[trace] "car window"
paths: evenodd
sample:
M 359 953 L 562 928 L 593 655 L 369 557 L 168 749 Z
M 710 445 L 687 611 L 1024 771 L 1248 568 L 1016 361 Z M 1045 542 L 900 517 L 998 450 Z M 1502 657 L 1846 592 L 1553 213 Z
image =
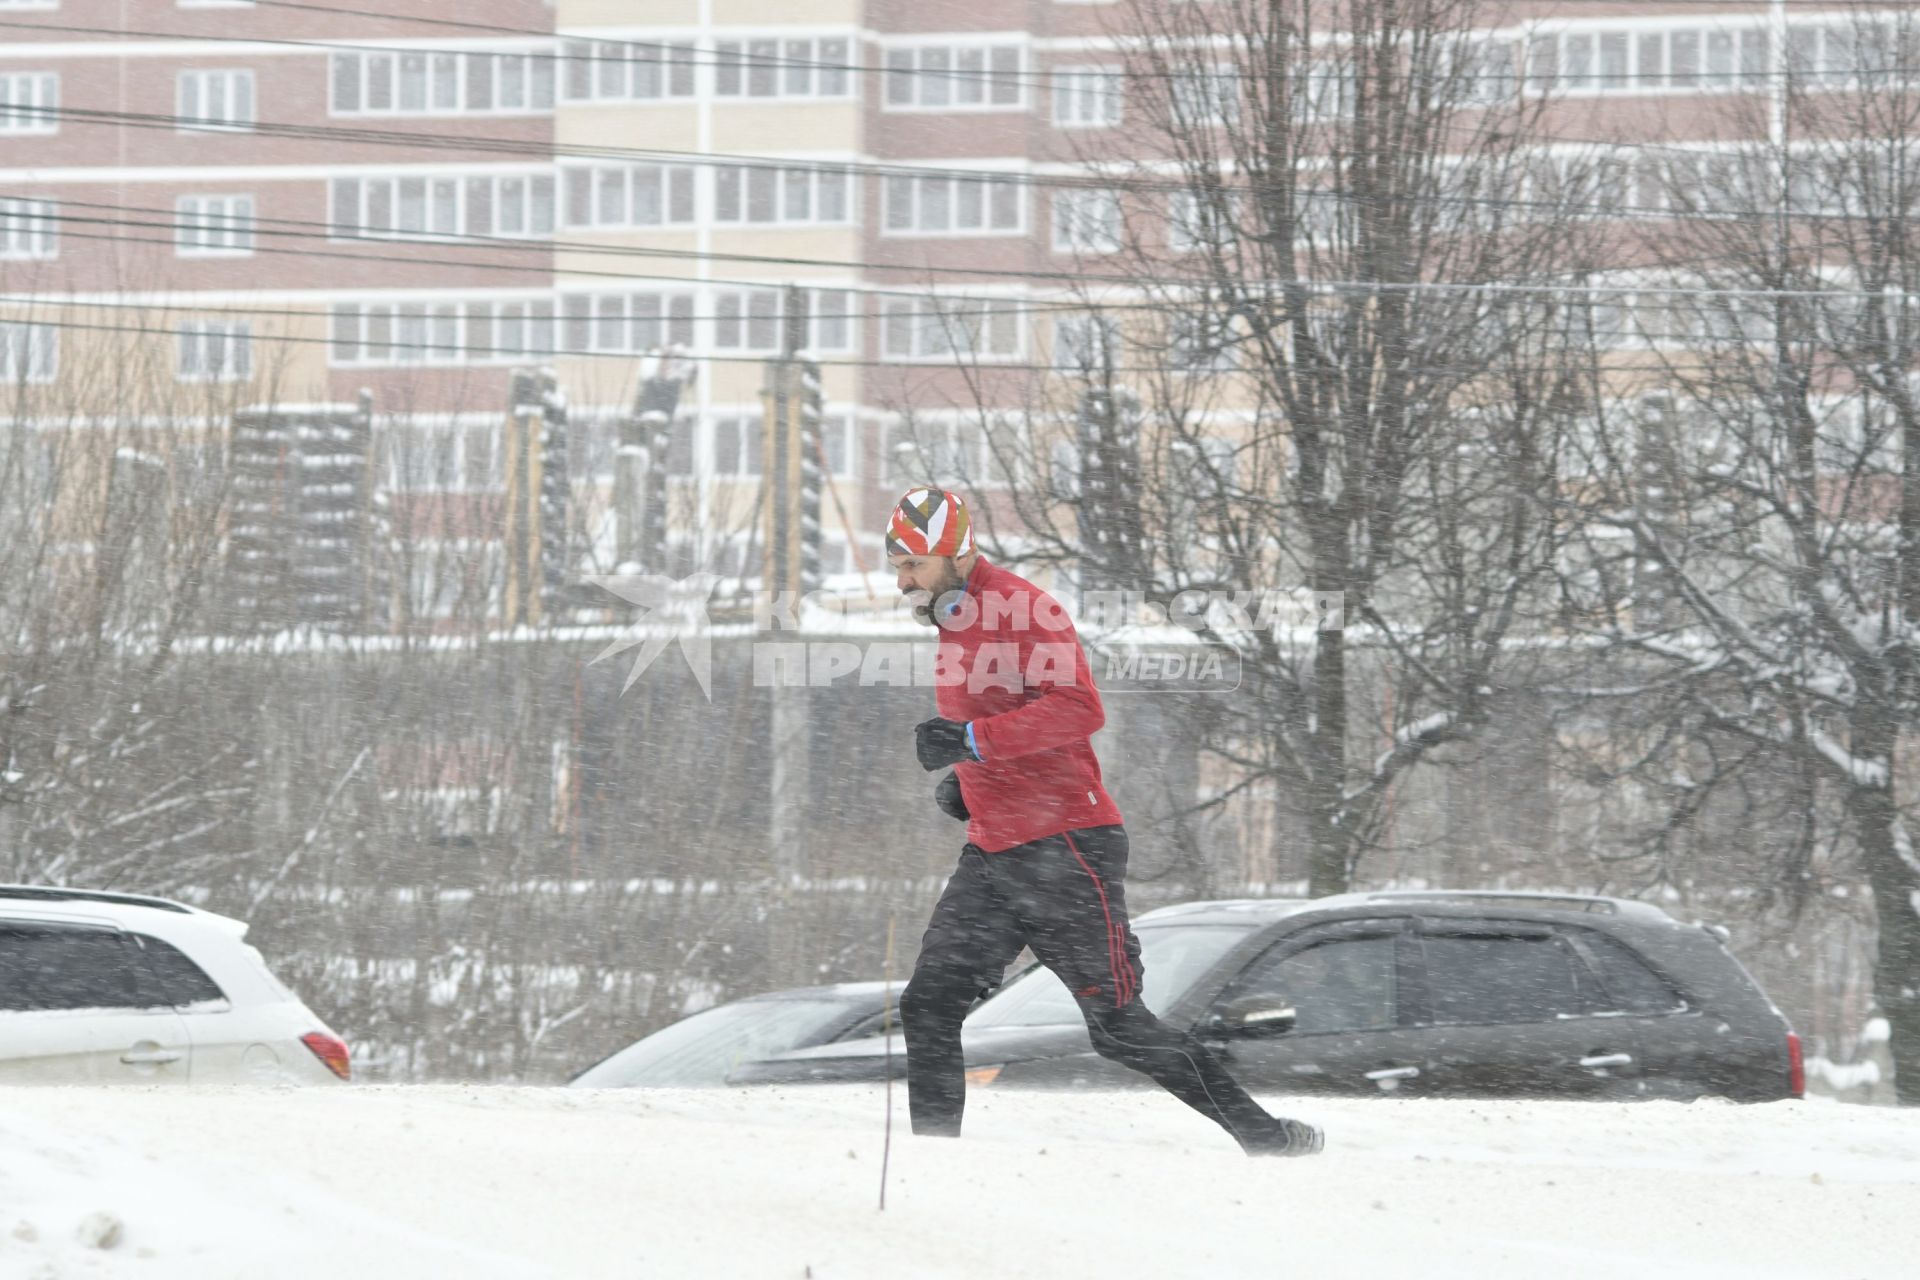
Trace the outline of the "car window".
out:
M 849 1007 L 842 1001 L 791 999 L 739 1001 L 697 1013 L 641 1039 L 581 1074 L 571 1083 L 583 1087 L 682 1086 L 721 1086 L 729 1072 L 741 1063 L 807 1046 L 846 1017 Z
M 17 1012 L 101 1008 L 139 1008 L 158 1002 L 142 998 L 136 965 L 137 955 L 117 930 L 100 927 L 31 922 L 0 922 L 0 1010 Z
M 1151 1010 L 1161 1014 L 1230 949 L 1244 938 L 1253 925 L 1150 925 L 1136 929 L 1141 945 L 1141 966 L 1144 971 L 1140 999 Z M 1063 982 L 1049 970 L 1037 967 L 1008 983 L 999 993 L 977 1006 L 967 1017 L 967 1026 L 1037 1026 L 1079 1023 L 1082 1019 L 1079 1008 Z
M 1666 1013 L 1684 1007 L 1684 1002 L 1673 989 L 1625 945 L 1606 935 L 1590 930 L 1582 930 L 1577 937 L 1597 968 L 1605 992 L 1604 1007 L 1613 1011 L 1640 1014 Z
M 171 944 L 152 936 L 135 933 L 129 936 L 143 953 L 149 986 L 162 1001 L 180 1007 L 227 1001 L 227 997 L 219 985 L 191 959 Z
M 1391 1028 L 1396 1022 L 1395 936 L 1387 935 L 1356 938 L 1336 938 L 1289 950 L 1283 944 L 1259 958 L 1224 993 L 1222 1003 L 1257 996 L 1271 998 L 1277 1006 L 1295 1009 L 1294 1033 L 1301 1034 Z
M 1565 941 L 1548 933 L 1525 935 L 1447 933 L 1422 937 L 1430 1012 L 1435 1023 L 1478 1024 L 1543 1021 L 1595 1012 L 1590 980 L 1578 968 L 1580 962 Z
M 900 1031 L 900 1020 L 897 1012 L 880 1011 L 871 1015 L 836 1037 L 837 1040 L 844 1041 L 868 1038 L 888 1033 L 894 1033 Z

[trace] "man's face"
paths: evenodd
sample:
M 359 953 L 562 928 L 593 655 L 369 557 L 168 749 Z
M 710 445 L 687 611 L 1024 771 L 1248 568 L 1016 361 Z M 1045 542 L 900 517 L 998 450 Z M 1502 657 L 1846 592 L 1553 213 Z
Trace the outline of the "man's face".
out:
M 937 625 L 934 603 L 947 593 L 963 589 L 966 581 L 951 557 L 897 555 L 889 557 L 889 563 L 896 575 L 897 588 L 911 601 L 914 617 L 926 625 Z

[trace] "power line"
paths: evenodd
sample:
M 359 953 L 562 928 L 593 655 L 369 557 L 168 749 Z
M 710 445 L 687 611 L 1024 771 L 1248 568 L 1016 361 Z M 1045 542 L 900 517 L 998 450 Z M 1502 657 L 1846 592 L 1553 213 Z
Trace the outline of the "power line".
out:
M 603 279 L 637 280 L 686 288 L 775 292 L 791 286 L 868 297 L 899 298 L 943 308 L 960 303 L 992 304 L 1000 315 L 1073 315 L 1168 311 L 1170 302 L 1104 302 L 1075 299 L 1053 302 L 1025 300 L 1017 307 L 1009 294 L 971 295 L 818 283 L 747 281 L 604 271 L 573 271 L 565 274 Z M 1247 288 L 1280 290 L 1294 288 L 1335 292 L 1393 292 L 1406 290 L 1559 293 L 1575 291 L 1639 294 L 1664 290 L 1644 285 L 1608 286 L 1551 282 L 1529 285 L 1422 282 L 1395 283 L 1299 279 L 1248 284 Z M 257 245 L 251 252 L 306 257 L 333 257 L 351 261 L 419 265 L 418 257 Z M 1185 289 L 1203 297 L 1219 288 L 1211 277 L 1163 279 L 1137 276 L 1084 277 L 1141 288 Z M 173 246 L 176 240 L 68 231 L 64 238 L 114 243 Z M 549 268 L 455 261 L 434 264 L 518 273 L 552 274 Z M 120 225 L 144 229 L 177 229 L 183 224 L 147 223 L 98 219 L 72 219 L 85 224 Z M 885 321 L 886 311 L 818 312 L 819 318 L 859 318 Z M 424 296 L 446 291 L 446 285 L 422 285 L 410 291 Z M 1821 296 L 1880 296 L 1872 291 L 1826 291 Z M 549 292 L 566 294 L 565 282 L 542 283 Z M 680 319 L 731 319 L 735 317 L 684 316 Z M 1734 291 L 1699 289 L 1678 292 L 1725 293 Z M 204 223 L 189 223 L 190 229 L 203 230 Z
M 809 357 L 822 369 L 977 371 L 984 374 L 1025 373 L 1071 376 L 1077 373 L 1129 375 L 1161 375 L 1178 374 L 1217 379 L 1238 377 L 1244 372 L 1235 366 L 1184 368 L 1161 365 L 1130 366 L 1104 365 L 1090 371 L 1016 359 L 1002 360 L 985 354 L 945 360 Z M 638 361 L 652 351 L 614 352 L 556 347 L 537 350 L 468 344 L 394 341 L 387 345 L 407 351 L 477 354 L 502 360 L 498 368 L 541 360 L 564 359 Z M 1569 369 L 1567 364 L 1490 366 L 1483 358 L 1468 363 L 1435 365 L 1395 365 L 1396 372 L 1464 375 L 1527 372 L 1554 373 Z M 136 324 L 111 324 L 37 319 L 16 322 L 47 329 L 179 338 L 180 329 Z M 420 361 L 396 360 L 384 363 L 360 362 L 333 367 L 340 372 L 462 368 L 475 373 L 484 372 L 487 366 L 436 364 Z M 706 364 L 763 364 L 779 355 L 772 350 L 735 355 L 675 352 L 675 358 Z M 340 344 L 332 337 L 283 334 L 247 335 L 264 344 L 289 344 L 332 347 Z M 1663 361 L 1658 367 L 1664 370 L 1686 367 Z M 1722 367 L 1702 363 L 1697 368 L 1709 369 Z M 314 318 L 318 313 L 302 312 L 301 317 Z M 222 313 L 194 310 L 195 315 Z
M 1327 281 L 1302 283 L 1301 287 L 1315 294 L 1437 293 L 1488 296 L 1545 296 L 1551 302 L 1590 306 L 1606 298 L 1630 299 L 1634 314 L 1698 315 L 1698 310 L 1670 301 L 1655 305 L 1645 301 L 1650 297 L 1772 302 L 1788 301 L 1889 300 L 1883 290 L 1730 287 L 1637 282 L 1614 285 L 1564 282 L 1549 284 L 1482 284 L 1447 282 L 1380 283 Z M 363 303 L 330 303 L 313 307 L 205 305 L 187 302 L 49 299 L 44 295 L 0 296 L 0 306 L 46 306 L 69 310 L 126 310 L 207 316 L 316 319 L 343 305 L 359 308 Z M 955 361 L 919 361 L 888 358 L 876 361 L 830 361 L 825 363 L 878 367 L 955 367 Z M 591 326 L 603 319 L 595 314 L 558 312 L 537 319 L 560 327 L 569 323 Z M 884 320 L 883 312 L 810 312 L 810 318 Z M 1163 315 L 1176 315 L 1176 308 L 1164 303 L 1091 310 L 1131 310 Z M 556 350 L 553 354 L 631 358 L 639 352 L 587 350 Z M 1039 310 L 1008 308 L 998 314 L 1020 316 L 1085 312 L 1088 308 Z M 987 358 L 982 362 L 998 369 L 1061 370 L 1061 365 L 1011 364 Z M 746 321 L 745 316 L 687 315 L 671 317 L 672 321 Z M 426 349 L 492 352 L 500 349 L 452 344 L 425 344 Z M 15 315 L 2 318 L 15 323 L 59 325 L 36 317 Z M 710 357 L 724 361 L 764 359 L 765 352 L 748 355 Z M 967 318 L 963 312 L 933 313 L 945 320 L 958 321 Z M 1920 292 L 1896 295 L 1920 306 Z M 647 318 L 665 329 L 670 317 Z M 1245 339 L 1217 344 L 1223 349 L 1244 344 Z M 1144 372 L 1149 370 L 1115 368 L 1113 372 Z M 457 307 L 465 303 L 447 301 L 446 306 Z M 534 316 L 517 317 L 530 323 Z
M 1092 175 L 1047 175 L 945 166 L 939 167 L 872 161 L 829 161 L 744 154 L 734 155 L 672 149 L 564 144 L 552 140 L 464 136 L 352 126 L 322 126 L 263 121 L 240 124 L 211 117 L 96 110 L 66 106 L 16 109 L 21 114 L 85 124 L 229 135 L 244 134 L 334 143 L 346 142 L 429 151 L 527 156 L 541 160 L 574 159 L 752 169 L 779 169 L 907 179 L 948 178 L 1014 186 L 1186 190 L 1185 183 Z
M 229 219 L 179 214 L 177 210 L 105 202 L 64 200 L 43 202 L 60 213 L 14 208 L 3 216 L 17 225 L 128 227 L 136 230 L 222 234 L 239 229 L 281 241 L 319 241 L 331 248 L 291 249 L 281 245 L 255 246 L 254 252 L 335 257 L 353 261 L 421 263 L 416 257 L 360 251 L 346 246 L 442 246 L 463 252 L 548 254 L 563 253 L 605 257 L 656 257 L 672 261 L 753 263 L 760 266 L 861 271 L 911 269 L 860 259 L 801 258 L 662 248 L 636 248 L 562 239 L 539 239 L 428 232 L 385 234 L 352 224 L 282 218 Z M 1778 217 L 1780 210 L 1703 205 L 1694 210 L 1607 204 L 1436 196 L 1404 198 L 1446 206 L 1598 220 L 1609 218 L 1663 222 Z M 1211 275 L 1155 277 L 1128 270 L 1106 275 L 1085 270 L 1017 271 L 994 268 L 929 268 L 931 274 L 981 276 L 1039 281 L 1205 289 L 1214 283 Z M 559 274 L 593 278 L 777 289 L 800 281 L 703 280 L 675 274 L 582 268 L 556 273 L 549 263 L 526 264 L 458 258 L 435 261 L 433 265 L 513 273 Z M 1806 225 L 1842 220 L 1902 223 L 1920 220 L 1920 215 L 1792 212 L 1795 221 Z M 925 298 L 928 290 L 823 282 L 808 286 L 876 297 Z M 134 237 L 93 236 L 62 230 L 65 237 L 159 244 L 168 242 Z M 65 211 L 70 208 L 153 216 L 125 218 L 79 216 Z M 979 300 L 999 300 L 1003 295 L 975 295 Z M 956 301 L 966 295 L 947 294 L 941 297 Z M 1181 255 L 1168 250 L 1169 265 Z M 1329 199 L 1352 199 L 1341 193 Z
M 64 106 L 18 109 L 25 115 L 104 127 L 125 127 L 199 133 L 239 134 L 457 153 L 463 156 L 502 154 L 547 161 L 580 160 L 804 172 L 912 180 L 943 179 L 1045 189 L 1188 193 L 1194 186 L 1186 177 L 1152 178 L 1139 176 L 1139 160 L 1129 161 L 1130 173 L 1047 174 L 947 165 L 934 166 L 884 161 L 842 161 L 628 146 L 563 144 L 553 140 L 457 135 L 418 130 L 372 128 L 364 125 L 315 125 L 260 121 L 239 124 L 212 117 L 113 111 Z M 1705 150 L 1726 140 L 1714 138 L 1672 142 L 1553 134 L 1541 136 L 1535 151 L 1503 151 L 1486 161 L 1523 164 L 1527 155 L 1570 144 L 1607 151 L 1685 155 L 1730 154 L 1723 150 Z M 1822 139 L 1811 143 L 1838 145 L 1873 139 Z
M 548 265 L 519 265 L 463 259 L 435 259 L 428 265 L 510 273 L 639 281 L 720 288 L 775 289 L 804 282 L 790 277 L 779 281 L 720 279 L 568 267 L 563 273 Z M 883 264 L 717 254 L 686 250 L 621 249 L 620 254 L 685 261 L 753 261 L 768 265 L 882 270 L 895 269 Z M 352 262 L 424 265 L 418 256 L 356 252 L 340 249 L 255 245 L 253 253 L 334 258 Z M 1139 283 L 1139 277 L 1121 275 L 1099 277 L 1073 272 L 1018 272 L 985 268 L 948 268 L 948 273 L 1064 283 L 1088 280 L 1117 284 Z M 186 223 L 78 218 L 56 215 L 54 220 L 76 224 L 92 224 L 154 230 L 207 229 L 205 220 Z M 806 287 L 883 296 L 923 298 L 930 296 L 927 290 L 882 290 L 871 286 L 823 281 Z M 174 247 L 176 240 L 63 231 L 62 238 Z M 321 233 L 269 232 L 264 234 L 305 239 L 327 240 Z M 354 237 L 372 242 L 396 245 L 407 243 L 401 238 L 374 241 L 372 237 Z M 1004 295 L 970 295 L 976 301 L 1004 300 Z M 1196 278 L 1191 287 L 1204 288 L 1207 282 Z M 421 289 L 447 288 L 444 284 Z
M 886 162 L 826 161 L 750 155 L 730 155 L 651 148 L 570 146 L 535 140 L 457 137 L 355 127 L 290 125 L 258 121 L 240 131 L 261 135 L 330 142 L 364 142 L 372 145 L 458 153 L 464 157 L 495 152 L 553 161 L 580 159 L 651 165 L 804 172 L 908 180 L 942 179 L 1031 188 L 1190 195 L 1195 189 L 1191 181 L 1105 174 L 1047 175 L 943 166 L 913 166 Z M 1531 156 L 1553 160 L 1549 147 L 1570 142 L 1597 148 L 1587 162 L 1607 159 L 1604 150 L 1692 157 L 1738 156 L 1744 153 L 1681 144 L 1555 136 L 1543 138 L 1538 151 L 1504 153 L 1487 163 L 1489 169 L 1502 162 L 1523 170 Z M 49 108 L 36 113 L 87 124 L 228 134 L 237 127 L 209 118 L 147 113 L 94 112 L 75 108 Z M 1556 202 L 1533 202 L 1487 197 L 1418 195 L 1384 198 L 1475 205 L 1492 208 L 1528 205 L 1566 212 L 1568 208 Z M 1304 198 L 1350 203 L 1358 199 L 1350 193 L 1305 185 L 1296 188 Z M 939 273 L 983 274 L 975 269 L 937 264 L 915 269 Z M 1221 194 L 1250 193 L 1252 185 L 1220 186 Z M 1777 217 L 1777 210 L 1714 210 Z M 1662 217 L 1684 216 L 1686 210 L 1660 209 Z M 1849 215 L 1830 213 L 1817 215 L 1831 220 Z M 338 177 L 358 176 L 350 169 Z
M 781 292 L 792 286 L 814 293 L 839 293 L 851 296 L 895 298 L 920 302 L 997 304 L 1001 314 L 1024 315 L 1079 314 L 1089 310 L 1087 304 L 1076 301 L 1021 300 L 1005 294 L 973 295 L 871 287 L 791 278 L 778 282 L 602 271 L 582 272 L 569 270 L 566 278 L 583 275 L 596 279 L 633 280 L 668 286 L 661 293 L 707 288 L 719 291 Z M 302 257 L 334 257 L 349 261 L 421 265 L 419 257 L 291 248 L 253 246 L 247 253 L 293 254 Z M 114 243 L 172 247 L 178 243 L 172 239 L 63 231 L 63 238 Z M 434 262 L 435 266 L 455 266 L 548 276 L 559 275 L 549 266 L 519 266 L 480 262 Z M 101 219 L 73 219 L 81 223 L 149 229 L 205 229 L 207 223 L 148 223 Z M 809 314 L 820 319 L 859 318 L 882 321 L 887 313 L 871 311 L 814 311 Z M 1150 303 L 1100 305 L 1100 311 L 1161 310 Z M 444 292 L 450 287 L 443 283 L 400 288 L 423 296 Z M 568 290 L 565 283 L 547 280 L 534 287 L 561 294 L 585 290 Z M 677 315 L 670 318 L 697 320 L 747 318 L 715 315 Z M 67 300 L 60 305 L 121 305 Z M 271 235 L 304 236 L 300 233 L 267 231 Z M 30 296 L 44 300 L 52 295 L 42 292 Z M 402 244 L 407 241 L 398 238 L 379 243 Z
M 544 40 L 574 43 L 612 44 L 623 48 L 652 50 L 681 59 L 681 64 L 747 70 L 757 67 L 798 68 L 901 77 L 929 77 L 951 82 L 976 82 L 984 85 L 1009 80 L 1051 85 L 1061 75 L 1084 76 L 1085 70 L 1024 69 L 969 71 L 845 63 L 771 55 L 724 59 L 668 41 L 645 41 L 569 36 L 558 30 L 542 30 L 438 20 L 434 23 L 504 34 L 523 34 Z M 260 44 L 341 52 L 409 55 L 486 53 L 490 51 L 421 46 L 380 46 L 354 42 L 262 36 L 203 34 L 0 19 L 0 28 L 200 43 Z M 1102 76 L 1129 81 L 1183 81 L 1195 70 L 1205 70 L 1210 78 L 1223 81 L 1277 82 L 1280 78 L 1266 71 L 1243 72 L 1228 64 L 1202 63 L 1206 46 L 1193 46 L 1194 67 L 1162 71 L 1143 71 L 1121 63 L 1097 73 Z M 1795 77 L 1818 79 L 1822 73 L 1789 68 L 1780 71 L 1735 68 L 1717 72 L 1702 71 L 1690 77 L 1710 90 L 1715 82 L 1756 82 Z M 1557 82 L 1657 81 L 1664 87 L 1686 91 L 1690 86 L 1672 84 L 1673 73 L 1601 72 L 1566 74 L 1557 71 L 1550 79 Z M 1505 72 L 1450 72 L 1437 78 L 1440 83 L 1463 85 L 1487 83 L 1510 85 L 1516 92 L 1537 78 L 1516 70 Z M 514 54 L 557 64 L 579 61 L 598 62 L 598 55 L 528 50 Z M 1403 84 L 1407 78 L 1372 75 L 1349 69 L 1342 81 L 1358 84 L 1379 81 Z M 380 15 L 325 6 L 282 5 L 291 8 L 311 8 L 392 19 L 394 15 Z M 1494 39 L 1471 30 L 1442 33 L 1462 41 Z M 1869 68 L 1873 75 L 1910 74 L 1910 68 Z M 1145 48 L 1154 48 L 1153 36 L 1122 36 L 1139 41 Z M 671 65 L 667 56 L 651 60 L 662 66 Z M 1517 37 L 1512 40 L 1518 53 L 1525 40 Z M 758 95 L 740 95 L 750 101 Z M 1752 25 L 1765 28 L 1764 20 Z
M 1690 16 L 1682 10 L 1698 7 L 1723 7 L 1748 9 L 1764 15 L 1765 10 L 1773 4 L 1812 10 L 1822 10 L 1845 16 L 1863 9 L 1875 11 L 1898 11 L 1910 8 L 1910 0 L 1556 0 L 1563 4 L 1596 4 L 1613 8 L 1622 6 L 1656 8 L 1663 11 L 1662 15 L 1681 19 Z M 294 6 L 323 9 L 327 6 Z M 265 5 L 273 0 L 260 0 Z

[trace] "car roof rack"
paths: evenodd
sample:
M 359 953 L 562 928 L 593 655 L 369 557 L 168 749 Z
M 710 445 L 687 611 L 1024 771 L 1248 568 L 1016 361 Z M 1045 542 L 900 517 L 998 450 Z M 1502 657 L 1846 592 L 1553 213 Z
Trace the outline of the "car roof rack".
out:
M 95 902 L 122 905 L 140 906 L 192 915 L 194 908 L 168 899 L 137 894 L 37 886 L 11 885 L 0 885 L 0 900 L 69 901 Z
M 1403 890 L 1374 892 L 1367 895 L 1369 901 L 1426 901 L 1438 904 L 1528 906 L 1545 909 L 1567 910 L 1595 914 L 1620 914 L 1620 904 L 1612 899 L 1598 896 L 1563 894 L 1534 891 Z

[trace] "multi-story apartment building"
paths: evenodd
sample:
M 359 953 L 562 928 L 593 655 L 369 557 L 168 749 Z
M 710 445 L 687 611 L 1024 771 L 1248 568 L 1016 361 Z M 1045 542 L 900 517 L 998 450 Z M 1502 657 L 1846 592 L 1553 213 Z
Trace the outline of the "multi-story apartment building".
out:
M 431 438 L 434 447 L 398 449 L 377 483 L 407 495 L 495 486 L 509 366 L 532 350 L 526 318 L 552 312 L 555 76 L 549 7 L 531 0 L 493 0 L 462 10 L 463 27 L 301 5 L 195 0 L 34 0 L 0 5 L 0 177 L 7 230 L 0 248 L 10 428 L 34 448 L 15 448 L 14 501 L 50 471 L 65 471 L 64 493 L 107 482 L 107 459 L 79 466 L 90 439 L 106 439 L 113 469 L 130 457 L 161 457 L 174 476 L 222 450 L 204 447 L 246 405 L 353 404 L 369 392 L 386 430 Z
M 903 480 L 967 478 L 991 507 L 995 470 L 979 415 L 953 411 L 984 396 L 1026 404 L 1025 380 L 1088 335 L 1053 307 L 1145 218 L 1177 249 L 1185 226 L 1178 192 L 1127 196 L 1084 183 L 1088 157 L 1127 157 L 1135 123 L 1133 93 L 1157 74 L 1127 63 L 1133 5 L 1085 0 L 985 0 L 961 7 L 886 0 L 657 0 L 488 0 L 453 10 L 379 16 L 342 5 L 196 0 L 0 0 L 0 334 L 15 426 L 138 412 L 143 420 L 207 423 L 242 404 L 351 403 L 370 390 L 384 451 L 378 474 L 409 529 L 486 560 L 505 472 L 501 434 L 511 369 L 549 363 L 572 406 L 571 462 L 582 556 L 603 545 L 616 419 L 632 405 L 639 357 L 661 347 L 681 347 L 696 370 L 666 459 L 683 562 L 748 569 L 760 494 L 763 363 L 794 339 L 782 314 L 793 296 L 808 313 L 797 340 L 825 369 L 827 463 L 842 501 L 827 508 L 826 569 L 878 566 L 878 517 Z M 1564 93 L 1569 138 L 1707 145 L 1695 173 L 1713 190 L 1711 147 L 1728 126 L 1700 105 L 1765 85 L 1780 66 L 1844 75 L 1850 29 L 1809 6 L 1694 6 L 1518 3 L 1488 14 L 1480 53 L 1491 82 Z M 1673 198 L 1648 176 L 1670 153 L 1640 150 L 1595 198 L 1622 208 Z M 1188 100 L 1231 97 L 1232 77 L 1201 77 Z

